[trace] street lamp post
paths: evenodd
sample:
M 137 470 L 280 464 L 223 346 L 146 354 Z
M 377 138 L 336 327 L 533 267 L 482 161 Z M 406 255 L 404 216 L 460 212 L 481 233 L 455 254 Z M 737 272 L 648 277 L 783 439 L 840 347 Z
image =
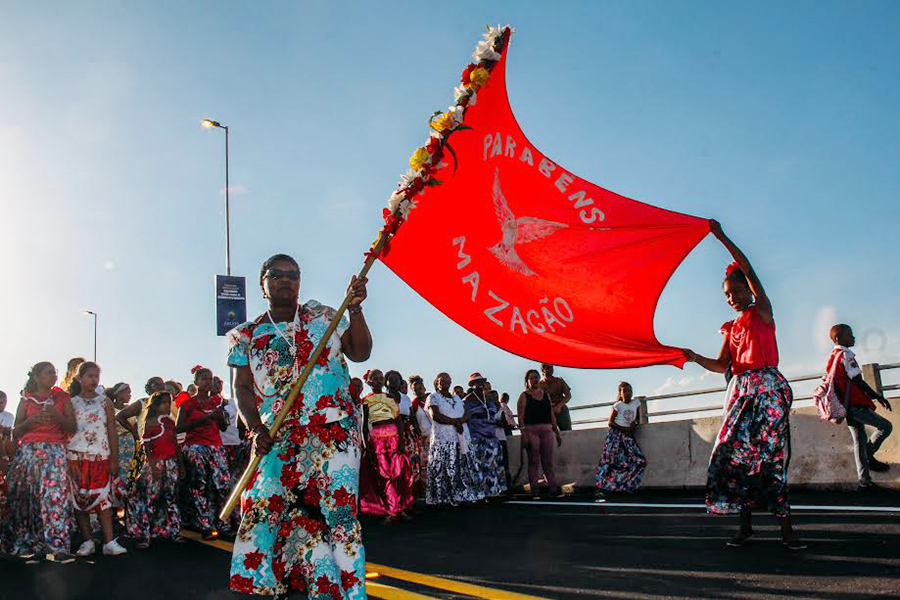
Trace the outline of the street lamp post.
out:
M 225 133 L 225 194 L 226 238 L 226 275 L 231 276 L 230 244 L 230 200 L 229 196 L 230 192 L 229 185 L 229 130 L 228 126 L 223 125 L 217 121 L 209 119 L 204 119 L 202 123 L 203 127 L 208 128 L 216 128 L 223 129 Z
M 84 310 L 84 313 L 87 314 L 92 315 L 94 319 L 94 345 L 93 360 L 96 364 L 97 358 L 97 320 L 98 316 L 96 312 L 89 310 Z
M 228 126 L 223 125 L 217 121 L 210 119 L 203 119 L 202 126 L 207 129 L 214 128 L 224 129 L 225 135 L 225 219 L 226 241 L 226 275 L 231 277 L 230 236 L 230 198 L 229 175 L 229 130 Z M 229 366 L 229 383 L 231 398 L 234 398 L 234 369 Z

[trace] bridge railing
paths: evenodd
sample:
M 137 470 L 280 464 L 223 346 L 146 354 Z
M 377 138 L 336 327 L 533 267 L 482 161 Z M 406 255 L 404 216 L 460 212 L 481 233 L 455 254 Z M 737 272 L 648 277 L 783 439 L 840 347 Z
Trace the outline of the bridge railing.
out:
M 723 395 L 728 387 L 725 386 L 636 397 L 642 403 L 641 422 L 648 423 L 650 418 L 668 417 L 668 418 L 697 413 L 706 413 L 723 410 Z M 605 423 L 608 419 L 608 414 L 590 415 L 586 412 L 612 407 L 617 401 L 613 400 L 568 407 L 573 418 L 572 425 L 593 425 Z M 862 365 L 864 379 L 876 390 L 883 394 L 900 390 L 900 383 L 882 384 L 882 373 L 900 368 L 900 363 L 883 364 L 873 364 Z M 699 400 L 712 394 L 720 395 L 714 404 L 711 400 L 677 408 L 657 410 L 656 402 L 662 401 L 694 398 Z M 822 379 L 822 373 L 792 377 L 787 380 L 792 384 L 813 382 Z M 807 405 L 813 398 L 812 393 L 795 395 L 794 401 Z

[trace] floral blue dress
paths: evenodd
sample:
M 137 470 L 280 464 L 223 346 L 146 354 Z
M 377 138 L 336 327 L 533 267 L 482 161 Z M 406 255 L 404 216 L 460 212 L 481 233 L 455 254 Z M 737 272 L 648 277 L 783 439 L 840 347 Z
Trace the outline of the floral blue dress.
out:
M 484 400 L 472 392 L 466 397 L 465 406 L 469 413 L 468 427 L 470 431 L 473 478 L 480 495 L 486 498 L 496 497 L 504 493 L 507 489 L 501 444 L 496 435 L 496 429 L 502 418 L 502 408 L 499 403 L 491 400 Z
M 361 443 L 356 415 L 358 410 L 349 393 L 349 372 L 341 350 L 340 337 L 350 324 L 343 318 L 304 386 L 279 435 L 281 439 L 264 458 L 241 498 L 242 518 L 233 552 L 230 584 L 233 591 L 264 595 L 305 594 L 312 599 L 365 599 L 365 559 L 357 503 Z M 270 323 L 265 315 L 241 325 L 229 333 L 230 350 L 228 362 L 231 367 L 250 367 L 254 380 L 256 401 L 263 424 L 271 425 L 312 352 L 334 316 L 335 311 L 312 300 L 299 308 L 293 323 Z

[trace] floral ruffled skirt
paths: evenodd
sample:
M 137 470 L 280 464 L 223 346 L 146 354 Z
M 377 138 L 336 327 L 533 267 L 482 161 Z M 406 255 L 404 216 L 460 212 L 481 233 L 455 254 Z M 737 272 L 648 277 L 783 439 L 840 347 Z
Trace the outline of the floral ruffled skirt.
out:
M 426 486 L 426 503 L 430 505 L 453 504 L 477 501 L 484 497 L 483 492 L 476 486 L 473 474 L 474 469 L 471 452 L 463 454 L 456 436 L 449 439 L 444 439 L 433 437 L 429 450 Z
M 148 462 L 144 466 L 142 472 L 134 484 L 127 501 L 126 520 L 126 534 L 139 541 L 148 541 L 153 538 L 174 539 L 179 536 L 182 524 L 180 509 L 178 503 L 178 464 L 174 457 L 157 462 L 157 470 L 152 470 Z
M 485 498 L 490 498 L 502 495 L 507 489 L 505 471 L 503 465 L 503 454 L 500 442 L 497 438 L 479 438 L 473 436 L 469 445 L 473 471 L 472 476 L 479 495 Z
M 777 516 L 785 516 L 790 512 L 787 478 L 790 455 L 790 436 L 789 417 L 793 396 L 790 385 L 776 368 L 767 368 L 736 375 L 727 405 L 727 412 L 711 456 L 708 472 L 706 502 L 709 513 L 724 514 L 738 514 L 744 506 L 753 509 L 767 508 Z
M 70 552 L 70 534 L 73 524 L 72 511 L 65 443 L 28 442 L 19 444 L 15 459 L 8 472 L 8 510 L 2 525 L 2 541 L 6 552 L 14 555 L 31 554 L 44 555 Z
M 635 438 L 634 433 L 625 433 L 619 430 L 610 428 L 607 434 L 603 451 L 599 463 L 596 478 L 597 487 L 600 491 L 619 492 L 633 492 L 639 487 L 646 467 L 647 461 Z
M 182 452 L 185 466 L 185 479 L 184 486 L 190 501 L 189 516 L 190 525 L 203 532 L 215 530 L 228 531 L 230 527 L 219 519 L 220 510 L 226 503 L 231 491 L 230 476 L 225 451 L 222 446 L 193 444 L 185 445 Z

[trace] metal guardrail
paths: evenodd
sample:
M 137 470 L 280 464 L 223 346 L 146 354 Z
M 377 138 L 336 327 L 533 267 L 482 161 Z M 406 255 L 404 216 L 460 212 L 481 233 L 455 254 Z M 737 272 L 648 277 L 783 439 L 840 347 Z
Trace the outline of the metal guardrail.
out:
M 722 394 L 727 390 L 727 386 L 718 387 L 641 397 L 642 403 L 646 408 L 646 402 L 705 395 L 716 393 Z M 723 407 L 721 402 L 714 405 L 707 405 L 666 410 L 647 411 L 647 417 L 655 417 L 713 411 L 721 411 Z M 596 403 L 569 407 L 570 412 L 599 408 L 610 407 L 617 401 L 605 401 Z M 787 380 L 791 383 L 797 383 L 820 380 L 823 374 L 813 374 L 794 377 Z M 878 374 L 884 371 L 894 369 L 900 369 L 900 363 L 877 365 Z M 606 419 L 585 419 L 572 421 L 572 425 L 602 423 Z M 893 384 L 880 387 L 882 392 L 900 390 L 900 384 Z M 793 398 L 795 402 L 800 401 L 812 400 L 813 396 L 809 394 Z

